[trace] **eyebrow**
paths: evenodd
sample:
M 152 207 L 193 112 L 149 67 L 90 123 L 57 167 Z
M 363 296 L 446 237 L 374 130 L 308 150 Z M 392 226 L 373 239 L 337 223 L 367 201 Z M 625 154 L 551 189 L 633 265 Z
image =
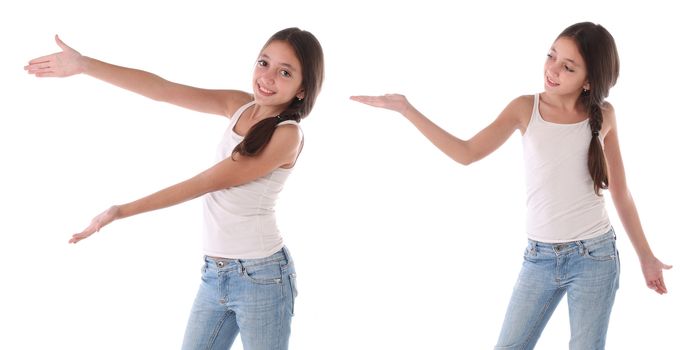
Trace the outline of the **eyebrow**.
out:
M 293 71 L 297 71 L 297 69 L 290 64 L 286 63 L 279 63 L 280 65 L 285 67 Z M 261 58 L 270 59 L 269 55 L 263 54 L 262 53 Z

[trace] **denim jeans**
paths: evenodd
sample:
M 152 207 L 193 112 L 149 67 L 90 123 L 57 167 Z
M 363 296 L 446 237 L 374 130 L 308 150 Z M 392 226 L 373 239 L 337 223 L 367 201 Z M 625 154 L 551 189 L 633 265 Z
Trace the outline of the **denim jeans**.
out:
M 533 349 L 550 317 L 563 295 L 567 293 L 571 333 L 569 348 L 581 350 L 604 349 L 610 315 L 619 283 L 620 264 L 614 229 L 601 236 L 587 240 L 562 243 L 542 243 L 530 240 L 525 252 L 523 265 L 513 292 L 497 344 L 496 349 Z
M 245 350 L 284 350 L 288 348 L 291 320 L 294 310 L 294 300 L 297 295 L 294 264 L 286 247 L 267 258 L 241 260 L 204 257 L 205 263 L 202 269 L 202 281 L 192 308 L 184 338 L 182 349 L 189 350 L 208 350 L 229 349 L 239 333 Z

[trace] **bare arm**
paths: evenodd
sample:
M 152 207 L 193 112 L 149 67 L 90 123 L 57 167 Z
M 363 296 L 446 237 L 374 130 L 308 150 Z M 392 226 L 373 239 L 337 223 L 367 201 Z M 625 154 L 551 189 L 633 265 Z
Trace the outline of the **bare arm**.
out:
M 663 277 L 663 269 L 669 269 L 673 266 L 664 264 L 654 256 L 643 230 L 637 209 L 626 182 L 625 173 L 618 140 L 616 119 L 613 108 L 608 104 L 607 108 L 603 112 L 605 122 L 609 127 L 604 140 L 604 148 L 608 169 L 609 189 L 619 217 L 638 256 L 647 286 L 660 294 L 668 293 Z
M 389 94 L 382 96 L 351 96 L 352 100 L 373 106 L 397 111 L 403 115 L 425 136 L 437 147 L 448 156 L 459 163 L 467 165 L 486 157 L 501 146 L 511 135 L 516 129 L 520 129 L 522 125 L 521 111 L 525 110 L 526 101 L 524 96 L 512 101 L 491 124 L 482 130 L 469 140 L 463 140 L 452 135 L 428 119 L 411 105 L 403 95 Z
M 228 157 L 205 171 L 189 179 L 127 204 L 113 206 L 97 216 L 91 222 L 82 232 L 73 235 L 68 243 L 76 243 L 98 231 L 103 227 L 115 220 L 175 205 L 198 197 L 207 193 L 244 184 L 266 175 L 277 168 L 290 165 L 294 162 L 299 150 L 302 137 L 297 126 L 289 125 L 284 125 L 278 127 L 265 149 L 257 157 L 246 157 L 235 154 L 235 161 Z
M 115 65 L 82 55 L 61 41 L 56 34 L 55 41 L 63 51 L 33 59 L 24 67 L 27 72 L 38 77 L 66 77 L 82 73 L 157 101 L 165 102 L 201 112 L 221 115 L 229 117 L 236 108 L 252 99 L 251 95 L 242 91 L 230 90 L 213 90 L 197 88 L 168 81 L 154 74 L 144 71 Z

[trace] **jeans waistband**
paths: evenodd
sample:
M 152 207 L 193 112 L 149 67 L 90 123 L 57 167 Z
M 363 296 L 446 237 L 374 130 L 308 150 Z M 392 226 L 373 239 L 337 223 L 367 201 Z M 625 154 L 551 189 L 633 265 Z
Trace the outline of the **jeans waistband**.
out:
M 575 241 L 553 243 L 541 242 L 533 240 L 528 240 L 530 247 L 538 251 L 541 250 L 552 250 L 556 252 L 560 252 L 578 249 L 583 249 L 604 243 L 604 242 L 617 239 L 613 227 L 608 232 L 599 236 L 588 239 Z
M 285 262 L 290 265 L 293 261 L 287 248 L 284 246 L 282 249 L 267 257 L 262 258 L 244 259 L 224 258 L 222 257 L 204 256 L 204 260 L 208 263 L 213 264 L 220 268 L 228 266 L 236 265 L 244 267 L 255 266 L 275 262 L 287 261 Z

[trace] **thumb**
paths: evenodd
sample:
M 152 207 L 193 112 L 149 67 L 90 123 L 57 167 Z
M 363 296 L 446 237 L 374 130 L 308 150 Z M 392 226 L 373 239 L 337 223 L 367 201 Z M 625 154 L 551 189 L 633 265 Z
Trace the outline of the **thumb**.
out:
M 671 265 L 663 264 L 663 269 L 668 270 L 672 269 L 673 266 Z
M 72 49 L 62 41 L 56 33 L 55 38 L 56 43 L 63 51 L 70 50 Z

